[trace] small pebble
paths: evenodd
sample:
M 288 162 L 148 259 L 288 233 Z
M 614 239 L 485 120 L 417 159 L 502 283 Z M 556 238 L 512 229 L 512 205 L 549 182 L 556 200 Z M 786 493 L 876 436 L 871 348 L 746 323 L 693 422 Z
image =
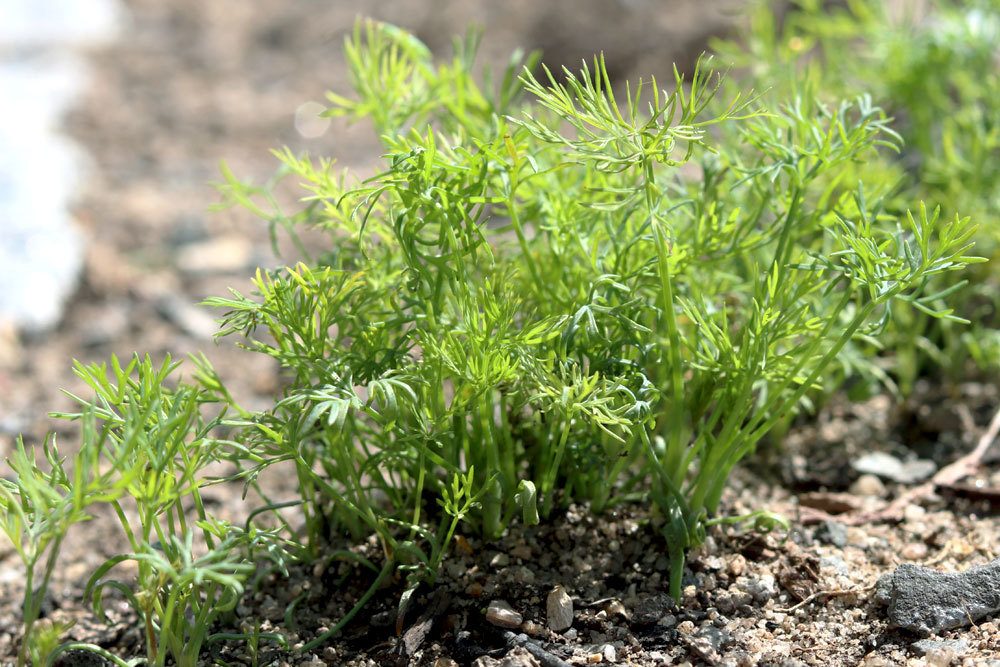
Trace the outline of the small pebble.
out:
M 928 552 L 928 548 L 925 543 L 916 542 L 905 545 L 900 552 L 901 557 L 907 560 L 922 560 L 927 557 Z
M 671 628 L 677 625 L 677 617 L 672 614 L 666 614 L 657 621 L 656 625 L 660 627 Z
M 849 491 L 852 495 L 867 497 L 876 497 L 880 498 L 885 496 L 887 492 L 885 485 L 875 474 L 863 474 L 850 486 Z
M 626 620 L 630 620 L 630 614 L 621 601 L 617 599 L 613 599 L 605 605 L 603 610 L 607 613 L 608 616 L 622 618 Z
M 491 567 L 500 568 L 508 566 L 510 562 L 510 559 L 508 555 L 504 553 L 498 553 L 491 559 L 490 563 Z
M 746 565 L 746 559 L 742 554 L 737 554 L 728 562 L 728 572 L 734 577 L 740 576 L 745 573 Z
M 191 337 L 204 340 L 211 340 L 219 329 L 213 314 L 205 308 L 198 307 L 187 300 L 176 295 L 164 295 L 155 304 L 158 311 L 163 318 L 176 326 Z
M 561 632 L 567 629 L 572 625 L 574 612 L 572 600 L 563 587 L 558 585 L 551 590 L 546 599 L 546 617 L 549 628 L 555 632 Z
M 523 566 L 515 566 L 508 570 L 510 578 L 513 582 L 524 586 L 533 584 L 535 580 L 535 575 L 533 571 L 527 567 Z
M 605 662 L 614 664 L 617 660 L 617 655 L 616 650 L 614 646 L 606 643 L 602 649 L 602 656 Z
M 821 542 L 842 548 L 848 544 L 848 533 L 847 526 L 839 522 L 827 520 L 823 522 L 815 532 L 816 539 Z
M 241 236 L 226 236 L 184 245 L 177 252 L 177 266 L 182 272 L 192 275 L 204 275 L 234 273 L 241 272 L 252 264 L 253 247 L 249 240 Z
M 487 621 L 497 626 L 512 629 L 518 628 L 521 624 L 523 620 L 522 615 L 514 610 L 507 601 L 499 600 L 490 601 L 486 614 Z
M 530 560 L 532 557 L 532 549 L 526 544 L 519 544 L 510 550 L 510 556 L 524 560 Z
M 527 620 L 522 624 L 520 629 L 526 634 L 532 637 L 541 637 L 545 635 L 545 627 L 540 624 L 533 621 Z
M 954 656 L 961 656 L 968 652 L 969 648 L 968 642 L 964 639 L 950 640 L 942 640 L 924 639 L 911 644 L 911 648 L 918 656 L 929 655 L 934 652 L 946 652 L 950 653 Z

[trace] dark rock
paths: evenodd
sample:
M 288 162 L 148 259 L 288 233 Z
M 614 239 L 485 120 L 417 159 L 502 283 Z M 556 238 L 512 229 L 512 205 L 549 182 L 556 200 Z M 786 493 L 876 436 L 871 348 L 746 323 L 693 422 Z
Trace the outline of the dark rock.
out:
M 815 538 L 821 542 L 841 548 L 847 546 L 848 538 L 847 528 L 843 523 L 827 520 L 816 529 Z
M 635 607 L 633 614 L 633 624 L 640 627 L 656 625 L 658 621 L 665 616 L 673 609 L 674 605 L 672 598 L 664 594 L 657 594 L 641 599 Z
M 911 564 L 903 564 L 894 572 L 881 578 L 876 585 L 876 600 L 888 606 L 888 617 L 892 626 L 914 631 L 926 636 L 947 629 L 968 625 L 989 614 L 1000 610 L 1000 558 L 987 565 L 972 568 L 960 573 L 944 573 Z

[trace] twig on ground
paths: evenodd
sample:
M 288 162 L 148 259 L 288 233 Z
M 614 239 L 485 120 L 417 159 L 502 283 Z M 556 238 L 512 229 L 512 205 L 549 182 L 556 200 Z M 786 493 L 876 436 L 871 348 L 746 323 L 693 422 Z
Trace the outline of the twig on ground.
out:
M 918 500 L 932 495 L 937 486 L 952 485 L 977 471 L 983 458 L 1000 432 L 1000 408 L 998 408 L 987 429 L 980 438 L 976 446 L 971 452 L 942 468 L 928 481 L 908 490 L 893 501 L 886 508 L 866 517 L 860 517 L 866 521 L 897 520 L 902 517 L 904 509 Z
M 974 449 L 950 464 L 937 471 L 929 480 L 906 491 L 882 509 L 873 512 L 849 513 L 835 515 L 813 508 L 802 507 L 801 519 L 805 524 L 828 520 L 851 526 L 883 521 L 896 521 L 901 520 L 906 507 L 932 495 L 938 487 L 948 488 L 977 471 L 985 455 L 1000 433 L 1000 408 L 999 406 L 987 429 L 979 439 Z
M 794 605 L 784 609 L 774 609 L 779 613 L 791 613 L 819 598 L 824 598 L 837 597 L 868 592 L 874 589 L 874 584 L 866 587 L 846 589 L 837 589 L 817 591 Z
M 538 644 L 530 639 L 526 634 L 516 634 L 510 631 L 505 631 L 504 637 L 509 647 L 522 646 L 540 663 L 541 667 L 570 667 L 569 663 L 546 650 Z

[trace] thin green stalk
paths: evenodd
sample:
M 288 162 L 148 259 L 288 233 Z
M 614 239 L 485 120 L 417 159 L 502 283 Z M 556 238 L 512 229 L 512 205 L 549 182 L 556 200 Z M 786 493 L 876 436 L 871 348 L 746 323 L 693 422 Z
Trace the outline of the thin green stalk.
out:
M 681 338 L 674 309 L 674 292 L 670 264 L 670 247 L 662 222 L 658 219 L 654 198 L 655 180 L 652 163 L 647 160 L 642 165 L 644 198 L 653 230 L 657 259 L 657 267 L 660 281 L 661 305 L 666 331 L 666 339 L 670 370 L 670 403 L 668 416 L 667 465 L 669 470 L 677 469 L 682 453 L 682 441 L 684 418 L 684 400 L 683 369 L 681 359 Z
M 26 667 L 29 656 L 29 649 L 35 622 L 37 621 L 40 615 L 42 603 L 55 567 L 64 535 L 60 534 L 48 546 L 48 552 L 46 557 L 43 578 L 40 586 L 36 589 L 34 585 L 34 571 L 37 560 L 33 559 L 31 563 L 26 564 L 25 597 L 22 609 L 24 630 L 20 649 L 18 655 L 18 667 Z
M 554 503 L 554 487 L 570 433 L 570 421 L 568 415 L 563 415 L 563 424 L 554 450 L 543 471 L 541 492 L 542 498 L 542 515 L 547 517 L 551 513 Z
M 517 203 L 514 196 L 517 186 L 517 182 L 512 175 L 512 183 L 510 187 L 510 195 L 507 200 L 507 210 L 521 249 L 522 257 L 531 277 L 531 282 L 537 294 L 545 294 L 545 288 L 532 251 L 524 232 L 520 219 Z M 518 168 L 515 164 L 515 173 Z
M 113 664 L 117 667 L 136 667 L 144 662 L 143 660 L 132 660 L 127 662 L 109 651 L 97 645 L 83 642 L 67 642 L 56 648 L 46 659 L 46 667 L 54 667 L 59 657 L 64 653 L 72 651 L 82 651 L 94 654 Z
M 352 608 L 333 626 L 302 646 L 300 652 L 306 653 L 320 646 L 341 631 L 367 603 L 384 583 L 396 568 L 393 561 L 387 561 L 372 584 Z
M 814 369 L 792 394 L 783 400 L 781 395 L 794 378 L 791 373 L 788 380 L 781 387 L 781 392 L 776 392 L 773 399 L 760 411 L 760 415 L 749 429 L 750 434 L 747 440 L 751 442 L 758 442 L 782 417 L 785 412 L 796 405 L 826 369 L 830 363 L 864 323 L 870 318 L 872 313 L 885 301 L 895 296 L 900 291 L 897 287 L 887 293 L 886 298 L 876 302 L 870 302 L 860 309 L 836 341 L 815 365 Z M 796 371 L 800 370 L 807 358 L 803 357 L 803 362 L 796 367 Z M 822 342 L 818 337 L 813 346 L 817 347 Z M 845 301 L 849 300 L 845 294 Z

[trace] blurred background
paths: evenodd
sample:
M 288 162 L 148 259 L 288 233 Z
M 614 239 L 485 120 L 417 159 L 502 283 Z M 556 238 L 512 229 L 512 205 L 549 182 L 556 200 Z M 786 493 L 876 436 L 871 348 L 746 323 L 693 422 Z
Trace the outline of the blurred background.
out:
M 739 21 L 740 0 L 475 0 L 295 0 L 1 0 L 0 5 L 0 458 L 6 456 L 19 432 L 35 443 L 54 425 L 44 415 L 69 405 L 59 388 L 76 389 L 71 364 L 147 352 L 157 357 L 204 351 L 250 406 L 276 389 L 277 376 L 268 358 L 235 350 L 232 342 L 212 343 L 215 314 L 197 305 L 205 296 L 226 294 L 230 286 L 247 293 L 254 267 L 275 265 L 265 224 L 235 211 L 210 213 L 219 161 L 225 159 L 239 178 L 262 182 L 277 166 L 268 149 L 280 147 L 337 157 L 340 166 L 371 173 L 379 151 L 370 128 L 316 119 L 327 90 L 349 92 L 341 46 L 358 16 L 370 16 L 411 29 L 440 56 L 449 57 L 451 40 L 474 24 L 485 30 L 480 61 L 502 68 L 513 49 L 540 49 L 548 66 L 573 66 L 603 50 L 613 77 L 669 77 L 673 61 L 685 68 L 704 49 L 710 36 L 725 33 Z

